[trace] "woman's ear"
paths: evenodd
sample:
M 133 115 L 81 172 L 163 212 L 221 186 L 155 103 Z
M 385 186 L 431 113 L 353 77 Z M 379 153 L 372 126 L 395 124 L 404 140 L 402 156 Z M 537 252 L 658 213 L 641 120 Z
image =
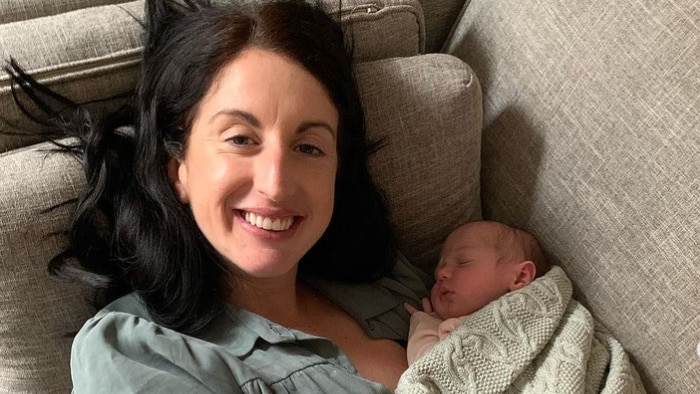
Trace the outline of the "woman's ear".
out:
M 187 166 L 179 159 L 172 156 L 169 160 L 167 168 L 168 176 L 177 194 L 178 200 L 184 204 L 189 203 L 186 186 L 187 182 Z
M 535 279 L 536 273 L 536 267 L 534 262 L 528 260 L 515 264 L 514 269 L 515 274 L 513 279 L 510 284 L 509 291 L 512 291 L 520 289 L 531 283 Z

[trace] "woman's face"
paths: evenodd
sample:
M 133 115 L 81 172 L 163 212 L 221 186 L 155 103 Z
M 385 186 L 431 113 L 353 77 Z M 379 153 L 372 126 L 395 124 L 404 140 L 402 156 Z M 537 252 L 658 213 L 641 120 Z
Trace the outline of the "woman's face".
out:
M 170 163 L 169 172 L 182 202 L 189 204 L 195 219 L 203 234 L 218 252 L 237 267 L 244 275 L 256 278 L 271 278 L 294 273 L 299 260 L 323 234 L 331 219 L 334 203 L 334 188 L 337 165 L 338 112 L 322 84 L 300 65 L 287 58 L 262 49 L 247 49 L 222 69 L 198 108 L 183 157 Z

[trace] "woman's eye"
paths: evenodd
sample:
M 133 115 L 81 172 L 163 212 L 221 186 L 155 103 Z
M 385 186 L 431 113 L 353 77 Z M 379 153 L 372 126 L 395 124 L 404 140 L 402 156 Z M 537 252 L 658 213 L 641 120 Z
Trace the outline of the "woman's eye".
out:
M 297 148 L 298 151 L 304 154 L 312 156 L 321 156 L 323 153 L 319 148 L 313 145 L 309 144 L 300 144 Z
M 252 139 L 249 137 L 242 135 L 237 135 L 227 139 L 227 141 L 234 145 L 249 145 L 253 143 Z

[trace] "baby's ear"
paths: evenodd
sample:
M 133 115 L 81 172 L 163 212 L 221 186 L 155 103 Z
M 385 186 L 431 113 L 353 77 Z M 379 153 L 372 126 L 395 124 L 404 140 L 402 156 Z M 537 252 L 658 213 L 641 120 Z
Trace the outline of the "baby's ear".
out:
M 531 283 L 535 279 L 536 273 L 536 267 L 534 262 L 528 260 L 515 264 L 514 270 L 515 274 L 514 278 L 511 282 L 509 288 L 510 292 L 511 291 L 517 290 Z

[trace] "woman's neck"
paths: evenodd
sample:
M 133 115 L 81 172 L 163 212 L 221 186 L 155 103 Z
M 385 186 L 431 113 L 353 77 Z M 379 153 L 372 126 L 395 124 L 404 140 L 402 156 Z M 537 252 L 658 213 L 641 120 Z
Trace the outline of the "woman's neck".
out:
M 292 326 L 304 315 L 304 301 L 308 296 L 308 292 L 304 285 L 297 281 L 296 272 L 281 277 L 267 278 L 238 277 L 234 279 L 228 296 L 228 302 L 238 307 L 262 316 L 281 325 Z

